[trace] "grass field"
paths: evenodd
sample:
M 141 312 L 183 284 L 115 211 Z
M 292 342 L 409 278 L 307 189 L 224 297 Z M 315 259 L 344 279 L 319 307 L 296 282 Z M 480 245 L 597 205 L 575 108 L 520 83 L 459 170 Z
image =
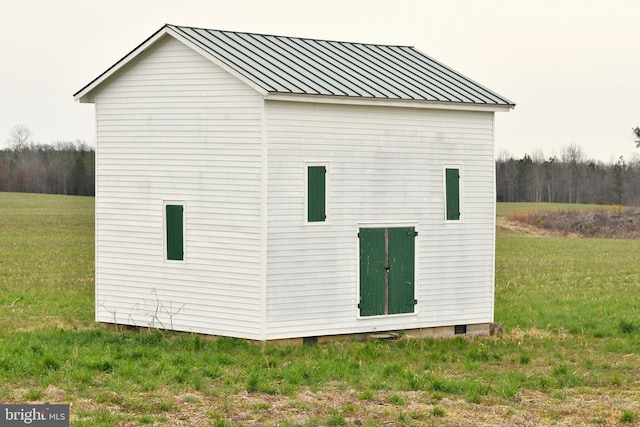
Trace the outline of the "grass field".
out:
M 29 402 L 71 403 L 72 426 L 192 425 L 196 426 L 275 425 L 329 426 L 346 425 L 528 426 L 547 425 L 638 425 L 640 412 L 640 241 L 539 237 L 497 228 L 496 319 L 506 330 L 500 338 L 347 342 L 295 347 L 254 344 L 241 340 L 156 331 L 136 331 L 93 323 L 93 198 L 0 193 L 0 385 L 0 402 L 22 403 Z M 533 205 L 499 204 L 499 217 L 515 209 L 533 209 Z

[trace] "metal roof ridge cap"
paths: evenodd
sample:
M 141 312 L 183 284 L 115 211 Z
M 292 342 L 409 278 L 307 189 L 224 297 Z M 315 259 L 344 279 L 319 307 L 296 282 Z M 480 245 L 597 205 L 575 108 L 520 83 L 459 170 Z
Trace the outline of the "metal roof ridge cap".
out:
M 415 49 L 415 47 L 410 45 L 394 44 L 374 43 L 358 42 L 328 39 L 309 37 L 291 36 L 254 32 L 217 29 L 211 28 L 175 25 L 169 24 L 164 25 L 176 28 L 184 28 L 196 30 L 214 31 L 224 33 L 234 33 L 251 35 L 255 36 L 272 37 L 280 37 L 292 39 L 316 41 L 323 41 L 333 43 L 339 43 L 355 45 L 385 46 L 407 48 Z

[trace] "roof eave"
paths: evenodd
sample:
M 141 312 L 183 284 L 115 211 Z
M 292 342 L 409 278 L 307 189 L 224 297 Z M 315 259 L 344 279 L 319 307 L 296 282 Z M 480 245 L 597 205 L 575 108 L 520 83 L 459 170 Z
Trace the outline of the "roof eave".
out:
M 196 51 L 245 83 L 264 96 L 268 92 L 232 68 L 228 66 L 192 41 L 188 39 L 182 34 L 176 31 L 175 27 L 169 24 L 166 24 L 158 30 L 143 42 L 126 55 L 88 84 L 73 95 L 75 101 L 82 103 L 94 103 L 93 91 L 105 81 L 119 70 L 138 56 L 164 36 L 169 35 Z
M 164 25 L 152 35 L 131 51 L 118 61 L 97 77 L 73 95 L 75 101 L 79 101 L 81 103 L 94 103 L 94 98 L 92 92 L 102 83 L 119 70 L 147 49 L 168 32 L 168 26 Z
M 444 101 L 415 100 L 384 98 L 321 95 L 296 94 L 271 92 L 265 96 L 265 100 L 272 101 L 304 102 L 315 103 L 356 105 L 387 106 L 413 108 L 443 109 L 454 110 L 476 111 L 499 112 L 507 112 L 516 107 L 515 104 L 471 103 Z

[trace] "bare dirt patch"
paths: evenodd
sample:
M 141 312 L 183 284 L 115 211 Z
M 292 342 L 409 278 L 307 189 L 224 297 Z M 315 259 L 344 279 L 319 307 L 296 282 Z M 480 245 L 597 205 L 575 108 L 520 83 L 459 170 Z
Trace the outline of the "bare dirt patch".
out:
M 614 206 L 593 210 L 554 210 L 516 211 L 503 218 L 498 218 L 498 226 L 514 231 L 539 236 L 585 237 L 596 238 L 629 239 L 640 239 L 640 208 L 626 208 Z
M 636 390 L 609 389 L 606 393 L 591 389 L 568 389 L 552 395 L 536 391 L 524 391 L 508 403 L 487 401 L 480 404 L 471 403 L 462 399 L 436 398 L 424 392 L 402 391 L 391 392 L 380 389 L 371 399 L 359 400 L 357 390 L 328 389 L 323 391 L 303 391 L 293 396 L 272 395 L 260 393 L 241 393 L 234 396 L 219 397 L 199 395 L 196 400 L 192 397 L 181 409 L 165 413 L 166 420 L 155 425 L 173 425 L 196 426 L 219 425 L 243 425 L 272 426 L 284 424 L 291 425 L 382 425 L 431 426 L 519 426 L 523 427 L 544 426 L 579 426 L 598 425 L 617 426 L 630 425 L 621 421 L 622 408 L 638 413 L 640 409 L 640 396 Z

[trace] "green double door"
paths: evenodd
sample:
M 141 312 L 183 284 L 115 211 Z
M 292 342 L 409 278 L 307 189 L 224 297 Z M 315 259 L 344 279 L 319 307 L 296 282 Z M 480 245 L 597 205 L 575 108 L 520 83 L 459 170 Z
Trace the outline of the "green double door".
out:
M 359 232 L 360 248 L 360 316 L 371 316 L 406 313 L 413 313 L 416 302 L 414 294 L 415 280 L 415 241 L 417 234 L 414 227 L 401 227 L 397 228 L 361 228 Z

